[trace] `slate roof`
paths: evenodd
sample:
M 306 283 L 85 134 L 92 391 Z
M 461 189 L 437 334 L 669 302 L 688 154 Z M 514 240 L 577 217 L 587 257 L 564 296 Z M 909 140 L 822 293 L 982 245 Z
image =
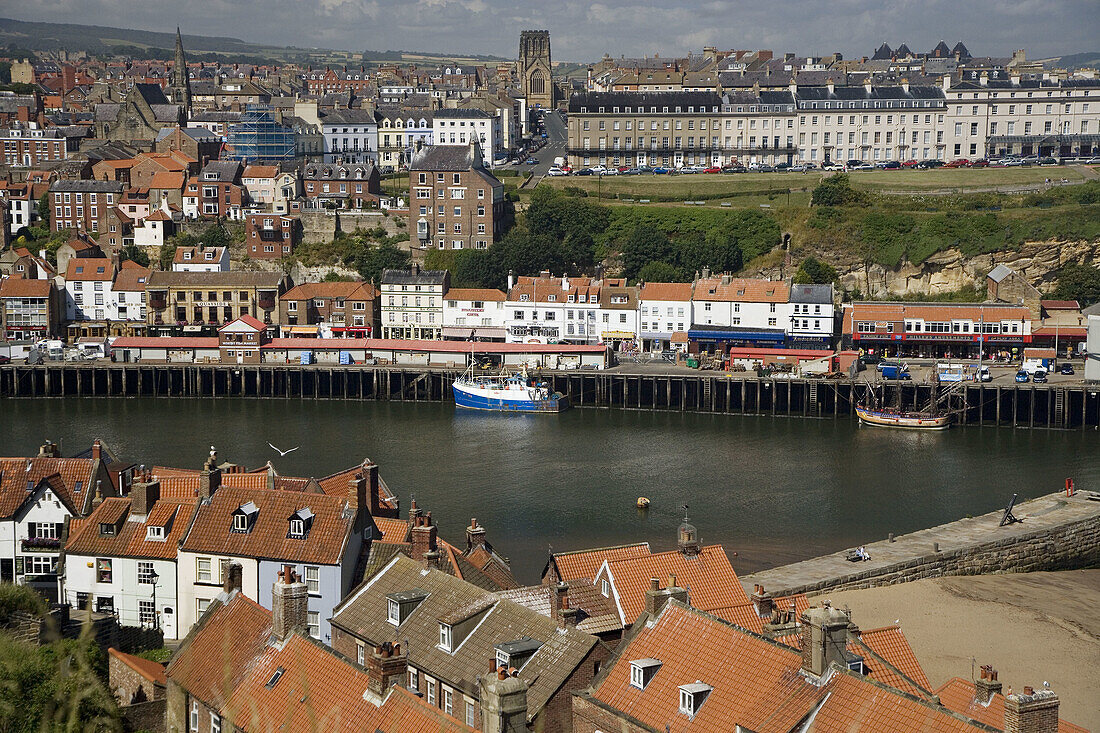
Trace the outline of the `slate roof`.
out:
M 446 283 L 448 272 L 445 270 L 421 270 L 415 271 L 391 269 L 384 269 L 381 280 L 382 284 L 439 285 Z
M 355 636 L 375 644 L 392 640 L 407 641 L 410 664 L 475 697 L 478 676 L 485 674 L 486 661 L 493 658 L 496 644 L 511 642 L 526 636 L 541 641 L 542 645 L 519 671 L 519 677 L 528 682 L 528 722 L 537 715 L 599 641 L 595 637 L 572 628 L 560 629 L 556 622 L 509 600 L 500 599 L 488 592 L 433 568 L 429 569 L 405 556 L 396 556 L 386 568 L 352 592 L 334 611 L 331 623 Z M 477 608 L 486 607 L 480 621 L 463 640 L 455 639 L 455 650 L 452 654 L 439 647 L 439 620 L 461 608 Z M 397 628 L 387 621 L 387 595 L 415 588 L 426 590 L 428 594 Z
M 998 264 L 990 271 L 987 277 L 995 282 L 999 282 L 1009 275 L 1013 274 L 1013 270 L 1005 265 L 1001 264 Z
M 190 530 L 179 546 L 183 551 L 331 565 L 340 565 L 353 528 L 354 512 L 349 510 L 345 498 L 274 490 L 243 489 L 222 486 L 212 496 L 209 503 L 200 505 Z M 306 506 L 315 514 L 305 538 L 288 537 L 289 517 Z M 233 532 L 233 517 L 235 510 L 251 501 L 260 509 L 249 532 Z
M 431 145 L 413 152 L 409 166 L 411 171 L 442 171 L 463 172 L 481 166 L 482 162 L 481 155 L 474 155 L 474 145 Z
M 321 119 L 321 124 L 326 126 L 346 124 L 353 125 L 376 124 L 375 114 L 372 110 L 352 109 L 332 111 Z
M 578 610 L 576 629 L 580 631 L 595 635 L 622 630 L 623 625 L 613 604 L 609 599 L 603 597 L 591 582 L 582 580 L 573 580 L 568 583 L 568 607 Z M 548 618 L 554 618 L 553 601 L 556 590 L 552 585 L 537 585 L 498 591 L 496 597 L 513 601 Z
M 680 107 L 683 114 L 691 107 L 698 113 L 712 113 L 718 111 L 721 103 L 719 95 L 714 92 L 693 92 L 672 91 L 668 92 L 582 92 L 571 95 L 569 99 L 569 113 L 580 113 L 583 107 L 588 113 L 597 113 L 602 106 L 609 114 L 615 106 L 621 109 L 628 107 L 641 113 L 655 107 L 661 114 L 666 107 L 670 111 Z
M 72 179 L 62 179 L 52 183 L 49 190 L 52 192 L 89 192 L 121 194 L 124 189 L 124 184 L 120 182 L 88 180 Z
M 833 286 L 830 284 L 791 284 L 790 289 L 789 302 L 799 303 L 833 304 Z
M 449 109 L 439 109 L 434 111 L 434 119 L 468 119 L 473 118 L 486 119 L 490 119 L 494 116 L 483 110 L 471 108 L 451 108 Z
M 277 289 L 283 280 L 283 275 L 279 273 L 234 271 L 230 272 L 196 272 L 152 271 L 149 280 L 150 287 L 214 287 L 218 288 L 251 287 Z

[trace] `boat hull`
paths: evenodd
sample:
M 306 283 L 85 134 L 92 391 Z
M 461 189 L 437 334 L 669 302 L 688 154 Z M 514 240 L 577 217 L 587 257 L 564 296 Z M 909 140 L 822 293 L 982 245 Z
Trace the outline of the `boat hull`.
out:
M 569 409 L 570 405 L 568 396 L 552 396 L 545 400 L 523 399 L 495 396 L 480 388 L 471 388 L 456 382 L 452 386 L 456 406 L 460 408 L 487 411 L 529 413 L 557 413 Z
M 869 425 L 899 429 L 920 430 L 946 430 L 952 425 L 952 415 L 946 415 L 930 417 L 903 413 L 896 413 L 872 410 L 856 406 L 856 413 L 861 423 Z

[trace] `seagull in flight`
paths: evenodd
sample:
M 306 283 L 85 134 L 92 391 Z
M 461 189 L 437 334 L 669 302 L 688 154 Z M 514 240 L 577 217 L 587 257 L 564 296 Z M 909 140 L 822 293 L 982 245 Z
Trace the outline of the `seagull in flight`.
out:
M 269 442 L 268 443 L 269 446 L 283 457 L 299 448 L 299 446 L 286 450 L 283 450 L 278 448 Z

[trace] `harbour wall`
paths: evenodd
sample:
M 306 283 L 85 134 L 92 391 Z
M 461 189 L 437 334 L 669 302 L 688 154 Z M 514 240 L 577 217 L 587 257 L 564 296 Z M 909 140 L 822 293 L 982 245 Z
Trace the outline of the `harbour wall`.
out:
M 1070 497 L 1063 491 L 1018 504 L 1012 514 L 1023 521 L 999 526 L 1005 509 L 864 545 L 871 560 L 851 562 L 844 551 L 744 576 L 740 579 L 749 593 L 759 583 L 775 597 L 797 593 L 813 594 L 890 585 L 935 577 L 1075 569 L 1100 565 L 1100 501 L 1090 499 L 1092 492 L 1079 491 Z
M 83 397 L 212 397 L 336 399 L 445 402 L 451 400 L 451 384 L 462 372 L 457 369 L 423 367 L 172 364 L 61 364 L 0 366 L 0 398 Z M 909 383 L 874 383 L 846 380 L 764 378 L 710 374 L 641 374 L 582 370 L 539 373 L 552 389 L 570 395 L 576 407 L 682 411 L 812 418 L 853 417 L 853 406 L 873 397 L 881 404 L 897 404 L 903 409 L 920 409 L 932 399 L 933 386 Z M 1100 429 L 1100 388 L 1087 385 L 1002 385 L 966 384 L 953 394 L 960 424 L 1059 429 Z

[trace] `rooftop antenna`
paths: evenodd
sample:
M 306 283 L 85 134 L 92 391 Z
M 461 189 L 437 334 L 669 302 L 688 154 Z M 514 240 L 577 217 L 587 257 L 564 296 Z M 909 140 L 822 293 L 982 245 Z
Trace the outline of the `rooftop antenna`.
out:
M 684 522 L 686 523 L 688 520 L 688 504 L 684 504 L 680 506 L 684 513 Z

